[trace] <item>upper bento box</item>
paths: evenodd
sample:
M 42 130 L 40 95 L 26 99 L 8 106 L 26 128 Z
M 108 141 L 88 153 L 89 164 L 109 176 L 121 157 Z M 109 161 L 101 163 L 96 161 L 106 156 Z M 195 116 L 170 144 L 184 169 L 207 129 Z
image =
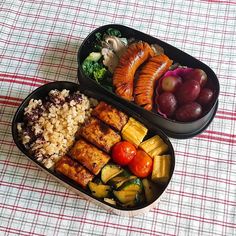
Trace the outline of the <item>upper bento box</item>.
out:
M 78 78 L 82 88 L 90 90 L 94 89 L 112 98 L 131 109 L 150 122 L 163 130 L 168 136 L 180 139 L 193 137 L 205 130 L 214 118 L 218 106 L 219 84 L 217 77 L 211 68 L 202 62 L 175 47 L 149 35 L 123 25 L 111 24 L 99 27 L 90 33 L 82 43 L 78 52 Z M 90 68 L 89 60 L 95 61 L 96 67 L 96 75 L 92 73 L 94 68 Z M 106 69 L 97 71 L 97 67 Z M 98 81 L 103 76 L 104 80 Z

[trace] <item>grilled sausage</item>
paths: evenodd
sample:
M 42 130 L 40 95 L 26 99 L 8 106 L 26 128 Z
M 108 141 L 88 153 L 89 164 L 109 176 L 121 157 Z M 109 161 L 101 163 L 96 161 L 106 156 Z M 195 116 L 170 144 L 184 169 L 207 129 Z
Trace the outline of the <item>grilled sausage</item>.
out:
M 173 61 L 168 58 L 165 54 L 161 54 L 153 57 L 148 60 L 141 70 L 134 89 L 134 95 L 135 103 L 139 105 L 144 107 L 144 109 L 148 110 L 152 110 L 153 106 L 153 101 L 154 89 L 156 85 L 157 80 L 166 72 L 172 63 Z
M 139 42 L 131 44 L 128 48 L 123 54 L 120 59 L 118 65 L 115 69 L 113 76 L 113 84 L 115 88 L 115 93 L 121 97 L 129 101 L 133 100 L 133 86 L 134 76 L 136 71 L 141 64 L 149 58 L 149 57 L 154 55 L 154 53 L 152 49 L 147 42 Z

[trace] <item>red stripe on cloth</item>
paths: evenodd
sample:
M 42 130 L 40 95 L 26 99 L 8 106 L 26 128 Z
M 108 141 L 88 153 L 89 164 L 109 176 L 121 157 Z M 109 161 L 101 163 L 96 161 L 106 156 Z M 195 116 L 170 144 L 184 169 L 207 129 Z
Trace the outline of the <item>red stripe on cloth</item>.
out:
M 191 193 L 190 193 L 183 191 L 173 190 L 169 188 L 169 189 L 165 190 L 168 192 L 166 193 L 178 195 L 182 197 L 182 196 L 195 199 L 207 201 L 213 202 L 219 204 L 226 204 L 231 206 L 235 206 L 236 205 L 236 201 L 231 201 L 212 197 L 208 196 L 204 196 L 196 193 L 197 192 Z
M 23 212 L 28 214 L 33 214 L 48 217 L 50 217 L 58 219 L 71 220 L 71 216 L 63 213 L 58 214 L 55 212 L 44 211 L 39 209 L 36 210 L 18 206 L 14 206 L 7 204 L 1 204 L 0 202 L 0 206 L 4 209 Z M 117 224 L 113 222 L 106 222 L 106 225 L 116 229 L 121 229 L 126 230 L 130 232 L 142 233 L 143 234 L 150 235 L 150 233 L 160 234 L 162 232 L 160 232 L 156 230 L 150 230 L 146 228 L 140 227 L 129 226 L 129 228 L 128 229 L 126 225 Z M 82 216 L 73 216 L 73 221 L 83 223 L 85 223 L 98 226 L 104 226 L 104 221 L 99 221 L 101 220 L 96 219 L 96 221 L 88 219 Z
M 196 221 L 203 223 L 208 223 L 210 224 L 217 225 L 230 228 L 235 228 L 235 224 L 233 223 L 222 221 L 217 220 L 199 216 L 187 214 L 179 212 L 170 211 L 165 209 L 166 210 L 158 209 L 155 208 L 151 211 L 165 215 L 170 216 L 180 217 L 180 218 L 189 220 Z
M 4 79 L 4 82 L 15 83 L 25 85 L 33 86 L 34 87 L 38 87 L 42 85 L 44 85 L 41 83 L 42 84 L 38 84 L 35 82 L 30 82 L 32 83 L 29 82 L 19 81 L 15 79 L 11 80 L 13 79 Z M 48 81 L 44 81 L 44 84 L 49 83 L 48 82 Z
M 4 100 L 5 101 L 0 100 L 0 104 L 12 106 L 15 106 L 16 107 L 20 105 L 20 103 L 13 102 Z
M 20 98 L 12 97 L 8 96 L 4 96 L 0 95 L 0 99 L 5 99 L 17 101 L 22 101 L 22 99 Z
M 10 74 L 0 73 L 0 77 L 3 77 L 3 79 L 6 78 L 10 78 L 19 79 L 20 81 L 25 80 L 30 81 L 34 81 L 39 83 L 43 83 L 43 84 L 47 82 L 51 82 L 51 80 L 47 79 L 41 79 L 37 77 L 29 77 L 20 75 Z
M 0 231 L 7 233 L 11 233 L 24 236 L 33 236 L 31 235 L 40 236 L 44 236 L 43 234 L 39 234 L 34 232 L 35 231 L 27 231 L 20 229 L 21 230 L 14 228 L 6 227 L 2 225 L 1 226 Z
M 236 139 L 221 138 L 219 137 L 213 136 L 209 134 L 209 135 L 202 133 L 204 134 L 199 134 L 197 137 L 201 139 L 216 140 L 214 141 L 223 142 L 229 143 L 234 145 L 235 143 L 236 145 Z
M 236 117 L 229 117 L 217 115 L 216 114 L 215 118 L 226 120 L 236 120 Z
M 205 175 L 197 173 L 197 174 L 185 171 L 175 170 L 175 174 L 178 175 L 186 177 L 200 178 L 206 180 L 218 182 L 222 183 L 236 186 L 236 181 L 231 180 L 227 179 L 219 178 L 213 176 Z
M 206 130 L 205 133 L 213 134 L 220 135 L 233 138 L 236 138 L 236 135 L 226 133 L 222 132 L 219 132 L 211 130 Z

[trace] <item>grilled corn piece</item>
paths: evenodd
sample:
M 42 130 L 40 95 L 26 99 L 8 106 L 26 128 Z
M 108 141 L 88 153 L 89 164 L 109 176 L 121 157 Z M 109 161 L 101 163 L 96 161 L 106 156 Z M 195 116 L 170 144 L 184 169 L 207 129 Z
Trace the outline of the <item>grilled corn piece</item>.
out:
M 156 156 L 157 155 L 161 155 L 168 151 L 168 145 L 159 137 L 161 136 L 156 135 L 143 142 L 138 146 L 142 149 L 152 157 Z
M 67 156 L 63 156 L 55 165 L 55 171 L 64 175 L 73 180 L 84 188 L 85 188 L 90 181 L 94 178 L 94 175 L 91 173 L 85 168 L 77 162 L 73 160 Z
M 170 176 L 171 157 L 170 155 L 161 155 L 163 156 L 156 155 L 158 156 L 154 156 L 153 167 L 152 175 L 151 178 L 153 182 L 160 183 L 165 183 L 169 180 Z
M 127 124 L 124 126 L 121 132 L 123 139 L 128 141 L 135 145 L 137 148 L 142 141 L 146 135 L 148 131 L 148 129 L 143 125 L 139 122 L 134 119 L 135 118 L 130 117 Z
M 128 120 L 128 116 L 124 113 L 120 111 L 108 104 L 102 101 L 93 109 L 92 114 L 92 115 L 97 117 L 97 118 L 101 120 L 108 125 L 119 131 L 120 131 L 127 122 Z

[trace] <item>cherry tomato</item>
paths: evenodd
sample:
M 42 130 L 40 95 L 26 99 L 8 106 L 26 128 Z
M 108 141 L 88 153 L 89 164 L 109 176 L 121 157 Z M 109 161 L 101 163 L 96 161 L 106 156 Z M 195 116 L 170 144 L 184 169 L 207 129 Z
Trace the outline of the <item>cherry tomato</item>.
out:
M 136 150 L 135 146 L 127 141 L 122 141 L 115 144 L 112 149 L 112 157 L 113 161 L 120 165 L 127 165 L 133 158 L 136 154 Z
M 152 159 L 147 153 L 142 150 L 138 149 L 137 152 L 137 153 L 128 166 L 131 172 L 138 177 L 139 177 L 143 178 L 148 176 L 151 172 L 152 171 L 153 163 Z

